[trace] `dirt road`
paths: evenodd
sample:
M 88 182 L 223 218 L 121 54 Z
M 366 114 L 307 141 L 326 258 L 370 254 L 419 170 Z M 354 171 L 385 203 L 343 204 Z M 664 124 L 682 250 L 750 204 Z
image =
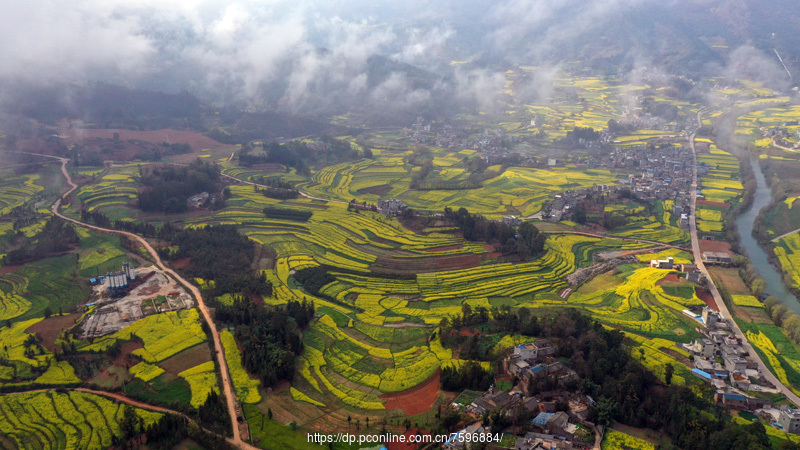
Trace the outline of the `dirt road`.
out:
M 135 240 L 144 246 L 151 255 L 156 264 L 164 273 L 168 274 L 190 291 L 195 298 L 198 307 L 209 327 L 214 344 L 215 352 L 222 378 L 222 384 L 227 407 L 232 425 L 233 435 L 231 442 L 235 445 L 242 447 L 246 445 L 241 439 L 235 395 L 225 358 L 224 349 L 221 343 L 218 331 L 216 326 L 198 288 L 164 265 L 155 249 L 144 238 L 129 232 L 103 228 L 81 222 L 61 214 L 59 209 L 62 201 L 79 187 L 73 182 L 66 167 L 69 159 L 35 153 L 34 155 L 56 159 L 61 162 L 61 171 L 71 188 L 56 201 L 51 208 L 54 215 L 80 226 L 102 232 L 122 235 Z

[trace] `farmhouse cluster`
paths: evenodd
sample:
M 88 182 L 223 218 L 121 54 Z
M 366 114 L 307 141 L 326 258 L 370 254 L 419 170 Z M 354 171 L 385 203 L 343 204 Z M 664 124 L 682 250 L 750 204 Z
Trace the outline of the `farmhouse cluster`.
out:
M 691 354 L 693 368 L 691 372 L 694 376 L 710 384 L 715 389 L 714 400 L 725 408 L 751 411 L 788 432 L 800 434 L 800 410 L 793 410 L 785 406 L 776 407 L 764 396 L 780 392 L 759 370 L 758 365 L 741 339 L 735 335 L 730 326 L 729 319 L 709 308 L 704 308 L 699 319 L 705 326 L 696 329 L 703 336 L 688 344 L 684 344 L 684 348 Z
M 519 428 L 527 433 L 517 439 L 514 448 L 522 450 L 550 448 L 567 449 L 587 449 L 593 447 L 596 426 L 587 420 L 590 406 L 595 403 L 591 397 L 574 392 L 574 384 L 579 379 L 576 372 L 554 358 L 558 349 L 549 339 L 541 339 L 536 341 L 515 346 L 510 354 L 502 360 L 501 380 L 505 379 L 505 390 L 500 387 L 501 381 L 485 392 L 464 391 L 453 403 L 453 407 L 474 417 L 477 421 L 463 429 L 458 433 L 474 433 L 489 432 L 480 419 L 491 414 L 501 414 L 514 419 L 526 418 Z M 460 448 L 456 440 L 447 448 Z M 542 385 L 553 389 L 541 390 Z

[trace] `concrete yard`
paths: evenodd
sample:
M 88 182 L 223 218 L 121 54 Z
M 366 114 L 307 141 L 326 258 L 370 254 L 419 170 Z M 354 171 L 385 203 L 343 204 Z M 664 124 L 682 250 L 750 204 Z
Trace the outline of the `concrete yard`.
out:
M 115 298 L 110 295 L 111 291 L 107 284 L 93 286 L 92 302 L 96 303 L 96 310 L 83 322 L 81 339 L 95 338 L 113 333 L 148 315 L 161 312 L 165 312 L 194 307 L 194 302 L 192 297 L 183 287 L 153 266 L 135 269 L 138 280 L 151 272 L 155 272 L 152 276 L 134 288 L 124 296 Z

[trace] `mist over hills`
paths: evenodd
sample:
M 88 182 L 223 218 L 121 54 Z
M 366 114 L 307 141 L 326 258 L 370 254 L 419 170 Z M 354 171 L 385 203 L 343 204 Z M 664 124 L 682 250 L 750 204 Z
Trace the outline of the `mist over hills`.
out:
M 800 72 L 800 5 L 788 0 L 592 0 L 419 1 L 398 3 L 365 1 L 230 3 L 209 1 L 145 2 L 103 2 L 87 0 L 64 5 L 45 0 L 28 5 L 7 4 L 0 6 L 0 38 L 21 44 L 0 49 L 0 57 L 7 62 L 0 70 L 3 87 L 0 100 L 7 111 L 26 114 L 50 109 L 49 115 L 95 118 L 86 101 L 103 95 L 88 92 L 87 81 L 99 81 L 152 92 L 161 91 L 197 97 L 203 104 L 319 117 L 348 112 L 367 115 L 373 123 L 398 123 L 418 115 L 431 116 L 463 111 L 490 111 L 504 82 L 503 72 L 518 65 L 538 66 L 541 72 L 524 91 L 547 91 L 548 75 L 560 69 L 587 70 L 625 78 L 635 68 L 658 74 L 677 74 L 693 79 L 716 77 L 753 77 L 779 90 L 794 84 L 776 56 L 779 51 L 789 70 Z M 198 114 L 200 103 L 188 105 L 193 111 L 179 111 L 165 99 L 155 100 L 162 114 L 190 120 Z M 134 96 L 133 104 L 151 96 Z M 177 103 L 193 103 L 183 96 Z M 105 110 L 112 116 L 125 113 Z

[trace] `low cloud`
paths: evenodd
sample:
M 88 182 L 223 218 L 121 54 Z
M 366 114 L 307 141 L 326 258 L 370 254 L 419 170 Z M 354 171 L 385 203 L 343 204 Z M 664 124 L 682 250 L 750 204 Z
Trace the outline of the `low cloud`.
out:
M 632 9 L 663 3 L 652 0 L 456 0 L 395 2 L 359 0 L 235 0 L 227 3 L 220 0 L 76 0 L 68 2 L 36 0 L 0 2 L 0 38 L 6 45 L 0 47 L 0 79 L 42 84 L 103 80 L 131 86 L 177 91 L 187 89 L 211 102 L 244 104 L 256 108 L 279 108 L 298 113 L 339 111 L 355 105 L 434 108 L 436 101 L 462 105 L 489 112 L 498 107 L 498 94 L 504 89 L 506 64 L 533 64 L 541 67 L 516 88 L 521 102 L 540 101 L 549 97 L 568 42 Z M 748 76 L 777 87 L 786 85 L 776 60 L 752 47 L 744 47 L 730 54 L 730 64 L 724 70 L 728 77 Z M 397 64 L 376 75 L 371 63 L 377 54 Z M 450 65 L 450 59 L 479 61 L 459 66 Z M 642 65 L 656 67 L 645 54 Z M 672 0 L 678 7 L 690 0 Z

